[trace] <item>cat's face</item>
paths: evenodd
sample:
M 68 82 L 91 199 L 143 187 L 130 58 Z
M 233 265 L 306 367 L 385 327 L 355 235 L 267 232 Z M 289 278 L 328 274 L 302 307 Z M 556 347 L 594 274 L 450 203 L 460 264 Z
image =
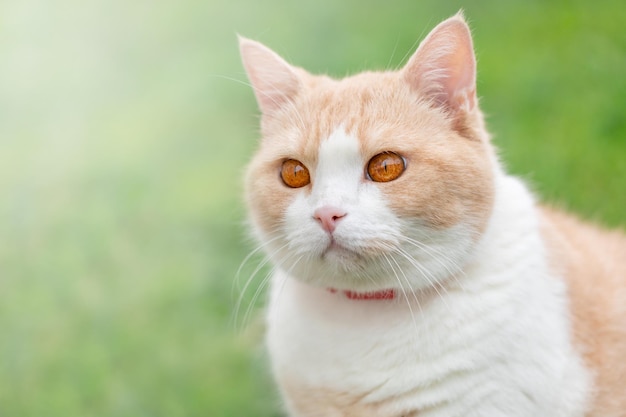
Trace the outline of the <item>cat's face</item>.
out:
M 454 18 L 435 28 L 403 70 L 397 72 L 365 73 L 338 81 L 312 75 L 291 66 L 265 47 L 255 42 L 242 39 L 242 55 L 263 114 L 261 146 L 249 167 L 246 180 L 246 193 L 253 228 L 273 263 L 296 278 L 314 285 L 361 291 L 370 291 L 391 288 L 423 288 L 456 274 L 464 264 L 489 217 L 493 200 L 492 153 L 474 95 L 474 60 L 468 31 L 461 18 Z M 445 45 L 447 55 L 440 52 Z

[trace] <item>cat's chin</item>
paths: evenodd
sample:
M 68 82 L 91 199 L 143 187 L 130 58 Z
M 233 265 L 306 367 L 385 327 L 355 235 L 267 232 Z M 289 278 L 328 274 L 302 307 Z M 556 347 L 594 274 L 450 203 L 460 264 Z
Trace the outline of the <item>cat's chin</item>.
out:
M 339 262 L 343 263 L 348 262 L 357 262 L 362 260 L 363 256 L 357 252 L 344 246 L 333 239 L 330 242 L 325 250 L 323 251 L 321 256 L 322 260 L 329 262 Z
M 337 241 L 332 239 L 315 247 L 310 247 L 309 256 L 305 257 L 291 257 L 298 260 L 293 264 L 284 265 L 285 269 L 294 278 L 303 283 L 321 288 L 336 287 L 342 289 L 352 289 L 362 283 L 361 277 L 368 274 L 372 260 L 363 253 Z

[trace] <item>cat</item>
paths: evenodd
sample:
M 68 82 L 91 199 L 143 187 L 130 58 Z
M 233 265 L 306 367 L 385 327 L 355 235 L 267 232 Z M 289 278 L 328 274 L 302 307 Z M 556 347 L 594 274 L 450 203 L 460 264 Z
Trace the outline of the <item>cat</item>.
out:
M 523 181 L 506 174 L 485 128 L 476 93 L 476 65 L 471 33 L 461 12 L 435 27 L 400 71 L 366 72 L 339 80 L 314 75 L 291 65 L 263 44 L 240 37 L 241 58 L 261 111 L 261 143 L 247 170 L 245 190 L 251 228 L 274 266 L 270 284 L 266 342 L 273 372 L 289 417 L 450 417 L 455 416 L 626 417 L 626 237 L 618 231 L 604 231 L 537 202 Z

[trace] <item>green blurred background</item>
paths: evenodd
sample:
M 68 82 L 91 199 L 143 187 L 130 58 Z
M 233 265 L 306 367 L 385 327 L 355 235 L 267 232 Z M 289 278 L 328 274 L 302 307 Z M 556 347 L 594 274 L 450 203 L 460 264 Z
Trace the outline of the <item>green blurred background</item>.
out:
M 479 64 L 479 93 L 494 139 L 510 169 L 528 179 L 541 197 L 612 227 L 626 222 L 626 7 L 622 1 L 426 1 L 320 0 L 316 1 L 194 0 L 171 1 L 75 0 L 5 0 L 0 3 L 0 416 L 279 416 L 279 407 L 260 346 L 259 307 L 252 299 L 264 273 L 259 273 L 243 297 L 240 318 L 251 304 L 252 318 L 234 321 L 233 314 L 240 289 L 261 259 L 250 260 L 235 285 L 238 266 L 254 245 L 246 239 L 240 175 L 256 144 L 258 113 L 239 61 L 236 32 L 265 42 L 295 64 L 339 77 L 362 70 L 398 67 L 432 26 L 463 7 L 473 28 Z

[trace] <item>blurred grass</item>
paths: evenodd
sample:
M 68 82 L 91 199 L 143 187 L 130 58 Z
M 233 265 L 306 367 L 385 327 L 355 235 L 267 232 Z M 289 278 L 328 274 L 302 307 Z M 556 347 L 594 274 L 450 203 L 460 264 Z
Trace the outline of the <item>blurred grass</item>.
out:
M 529 180 L 541 196 L 608 225 L 624 224 L 626 161 L 626 15 L 621 1 L 470 1 L 342 1 L 295 2 L 238 0 L 146 2 L 55 0 L 8 0 L 0 4 L 0 372 L 0 416 L 278 416 L 277 402 L 254 334 L 237 335 L 231 318 L 238 293 L 232 290 L 237 268 L 252 246 L 245 238 L 240 174 L 255 146 L 257 113 L 251 89 L 234 80 L 245 80 L 238 56 L 235 33 L 260 39 L 296 64 L 314 71 L 340 76 L 366 69 L 397 68 L 429 29 L 462 6 L 473 27 L 479 63 L 479 93 L 497 144 L 509 168 Z M 244 294 L 244 313 L 256 286 Z

